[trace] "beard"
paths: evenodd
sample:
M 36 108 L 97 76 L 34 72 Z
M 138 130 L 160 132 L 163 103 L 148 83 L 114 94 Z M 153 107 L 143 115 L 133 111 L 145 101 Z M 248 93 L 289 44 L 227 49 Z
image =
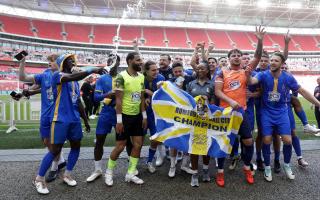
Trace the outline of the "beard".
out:
M 139 72 L 143 69 L 141 69 L 141 65 L 135 64 L 133 64 L 132 67 L 135 71 Z
M 271 67 L 270 70 L 272 72 L 276 72 L 280 71 L 280 66 L 279 68 L 275 68 Z

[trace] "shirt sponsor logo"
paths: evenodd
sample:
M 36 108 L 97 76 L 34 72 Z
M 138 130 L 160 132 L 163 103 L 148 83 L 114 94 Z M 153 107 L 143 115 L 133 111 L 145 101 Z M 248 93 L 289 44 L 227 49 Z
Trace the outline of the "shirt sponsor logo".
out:
M 135 92 L 131 94 L 132 103 L 133 102 L 139 102 L 141 99 L 141 93 L 139 92 Z
M 241 84 L 239 80 L 234 80 L 230 82 L 229 85 L 229 89 L 231 90 L 235 90 L 239 88 L 240 88 Z

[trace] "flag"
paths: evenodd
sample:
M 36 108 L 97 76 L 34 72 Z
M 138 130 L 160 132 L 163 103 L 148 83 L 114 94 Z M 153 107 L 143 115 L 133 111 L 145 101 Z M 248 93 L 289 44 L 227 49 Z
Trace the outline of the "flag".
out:
M 207 155 L 218 158 L 225 157 L 231 153 L 233 143 L 238 133 L 238 131 L 242 122 L 242 113 L 231 109 L 231 107 L 227 108 L 223 108 L 213 105 L 209 105 L 205 99 L 199 96 L 194 98 L 168 81 L 163 83 L 161 88 L 155 92 L 152 98 L 152 107 L 154 112 L 157 131 L 158 132 L 149 139 L 161 142 L 170 147 L 193 154 L 200 155 Z

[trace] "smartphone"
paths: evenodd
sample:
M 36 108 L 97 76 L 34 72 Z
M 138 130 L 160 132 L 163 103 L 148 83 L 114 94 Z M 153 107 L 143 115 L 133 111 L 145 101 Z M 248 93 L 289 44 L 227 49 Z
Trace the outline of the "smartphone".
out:
M 17 59 L 19 61 L 23 59 L 23 57 L 25 57 L 29 54 L 24 50 L 22 51 L 13 57 L 15 57 L 15 59 Z
M 10 94 L 10 96 L 14 97 L 18 94 L 14 91 L 12 91 Z

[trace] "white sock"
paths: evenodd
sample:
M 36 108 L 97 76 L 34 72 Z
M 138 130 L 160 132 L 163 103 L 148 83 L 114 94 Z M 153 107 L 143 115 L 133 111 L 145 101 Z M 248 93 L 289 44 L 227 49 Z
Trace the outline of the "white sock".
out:
M 63 157 L 63 152 L 61 151 L 59 159 L 59 164 L 63 163 L 64 161 L 65 163 L 64 155 Z
M 304 158 L 302 156 L 298 156 L 297 158 L 298 160 Z
M 187 167 L 188 161 L 189 156 L 187 155 L 183 155 L 182 164 L 181 162 L 181 167 Z
M 171 156 L 170 159 L 171 163 L 170 167 L 173 168 L 171 167 L 175 167 L 176 163 L 176 156 Z
M 224 169 L 218 169 L 218 173 L 224 173 Z
M 101 166 L 101 160 L 97 161 L 94 161 L 95 169 L 95 171 L 99 171 L 98 170 L 102 171 Z
M 51 167 L 51 171 L 57 171 L 58 169 L 58 161 L 53 161 Z
M 70 176 L 71 175 L 71 171 L 67 170 L 66 169 L 64 175 L 66 176 Z
M 204 164 L 203 165 L 203 170 L 208 170 L 209 166 Z

